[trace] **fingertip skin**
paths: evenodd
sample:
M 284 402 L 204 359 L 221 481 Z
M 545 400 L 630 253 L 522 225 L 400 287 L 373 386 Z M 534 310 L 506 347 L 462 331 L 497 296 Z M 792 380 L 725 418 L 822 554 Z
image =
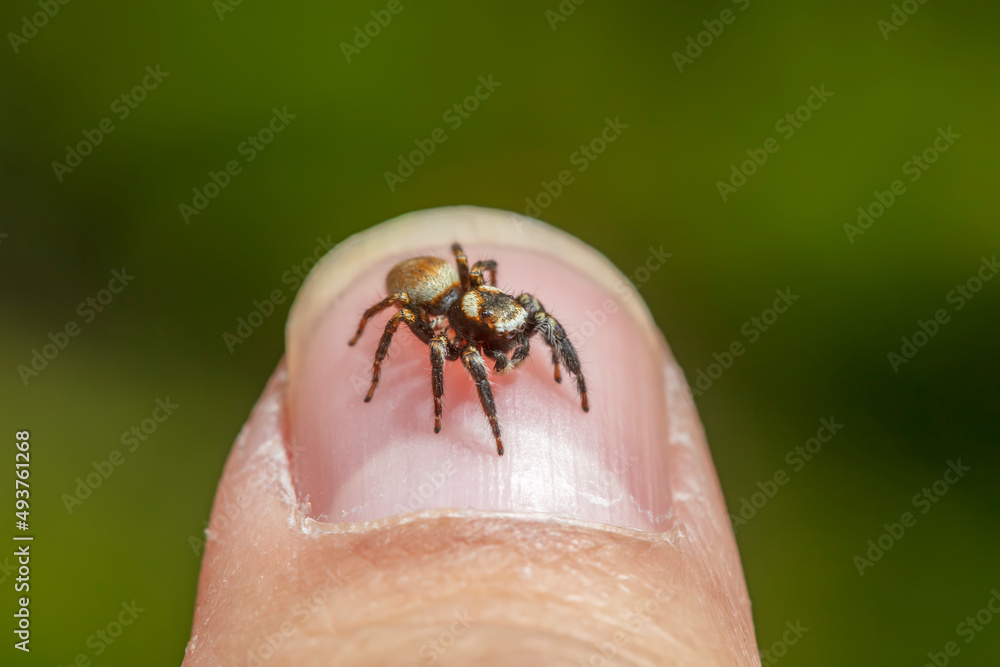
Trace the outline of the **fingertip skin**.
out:
M 364 232 L 334 249 L 301 288 L 287 327 L 287 364 L 281 363 L 230 455 L 213 509 L 186 665 L 242 664 L 274 634 L 292 628 L 267 665 L 420 663 L 420 647 L 460 617 L 470 623 L 439 664 L 588 664 L 610 640 L 622 665 L 759 665 L 747 592 L 731 525 L 700 423 L 685 378 L 635 290 L 600 254 L 545 224 L 505 212 L 459 207 L 414 213 Z M 589 384 L 585 393 L 562 384 L 543 345 L 512 373 L 488 375 L 504 435 L 503 444 L 484 419 L 480 395 L 460 362 L 443 369 L 443 425 L 432 422 L 429 347 L 403 329 L 386 360 L 376 403 L 357 410 L 358 387 L 370 381 L 377 334 L 343 347 L 391 268 L 406 256 L 441 255 L 458 238 L 472 260 L 495 259 L 511 292 L 537 294 L 566 328 Z M 370 322 L 379 334 L 392 310 Z M 636 623 L 635 609 L 646 609 L 644 622 Z
M 248 656 L 267 656 L 266 665 L 370 665 L 418 662 L 421 648 L 460 618 L 469 621 L 461 640 L 451 645 L 439 664 L 547 666 L 554 664 L 587 664 L 609 640 L 617 644 L 619 665 L 759 666 L 746 592 L 738 568 L 725 548 L 703 542 L 695 526 L 683 525 L 659 534 L 536 514 L 519 514 L 457 510 L 426 510 L 364 523 L 320 523 L 308 517 L 296 496 L 289 467 L 295 453 L 282 406 L 288 399 L 288 376 L 282 363 L 233 447 L 216 498 L 208 530 L 191 639 L 185 652 L 184 667 L 255 664 Z M 438 473 L 448 481 L 462 474 L 462 470 L 447 466 Z

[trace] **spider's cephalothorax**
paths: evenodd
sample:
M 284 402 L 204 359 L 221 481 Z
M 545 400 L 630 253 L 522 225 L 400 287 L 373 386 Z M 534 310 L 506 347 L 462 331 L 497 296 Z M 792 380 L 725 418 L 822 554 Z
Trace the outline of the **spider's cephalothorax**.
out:
M 371 385 L 365 399 L 370 401 L 379 382 L 382 364 L 387 354 L 393 335 L 401 323 L 405 323 L 420 340 L 430 346 L 436 434 L 441 428 L 444 362 L 461 360 L 476 384 L 481 404 L 490 424 L 500 456 L 504 452 L 499 424 L 484 355 L 494 361 L 493 370 L 502 374 L 517 368 L 529 355 L 531 335 L 539 332 L 550 348 L 556 382 L 561 382 L 560 361 L 575 376 L 583 410 L 589 410 L 585 383 L 578 356 L 563 327 L 548 313 L 534 296 L 524 293 L 515 298 L 496 287 L 496 262 L 492 260 L 479 261 L 469 268 L 466 255 L 458 243 L 452 246 L 458 270 L 442 258 L 418 257 L 398 263 L 388 274 L 386 284 L 389 295 L 364 313 L 350 345 L 354 345 L 362 334 L 368 319 L 393 304 L 400 307 L 386 325 L 375 355 Z M 486 284 L 483 273 L 488 273 L 491 284 Z M 441 322 L 447 316 L 447 326 Z

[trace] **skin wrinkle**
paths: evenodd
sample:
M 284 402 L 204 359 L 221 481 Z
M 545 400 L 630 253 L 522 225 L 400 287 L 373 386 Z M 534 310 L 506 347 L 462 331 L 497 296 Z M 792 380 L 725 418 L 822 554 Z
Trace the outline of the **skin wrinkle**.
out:
M 218 664 L 213 657 L 245 652 L 245 635 L 262 637 L 278 632 L 291 607 L 280 602 L 301 585 L 306 596 L 330 578 L 324 573 L 317 582 L 301 575 L 305 564 L 318 560 L 341 577 L 322 610 L 311 615 L 290 639 L 333 638 L 348 651 L 359 634 L 372 627 L 392 628 L 409 614 L 426 619 L 426 629 L 411 633 L 420 642 L 446 625 L 456 596 L 476 591 L 489 607 L 546 608 L 546 615 L 526 629 L 517 627 L 517 613 L 508 618 L 481 610 L 478 633 L 482 642 L 491 642 L 486 626 L 503 628 L 501 647 L 526 636 L 540 633 L 564 654 L 584 658 L 592 653 L 594 638 L 611 637 L 616 629 L 629 633 L 620 616 L 636 603 L 653 597 L 656 583 L 673 592 L 674 613 L 665 608 L 631 635 L 616 657 L 638 665 L 652 664 L 669 649 L 692 660 L 675 664 L 737 664 L 720 652 L 715 663 L 689 644 L 696 638 L 672 633 L 672 626 L 688 627 L 691 611 L 705 607 L 684 600 L 691 595 L 708 599 L 717 594 L 715 577 L 705 589 L 688 570 L 688 564 L 702 562 L 703 558 L 684 559 L 683 551 L 693 546 L 680 530 L 662 535 L 581 523 L 529 520 L 525 517 L 428 510 L 401 520 L 391 518 L 348 527 L 306 519 L 294 504 L 289 505 L 283 478 L 288 474 L 286 457 L 282 467 L 267 467 L 268 480 L 258 486 L 254 501 L 244 511 L 265 513 L 270 520 L 235 531 L 234 521 L 220 526 L 208 543 L 203 579 L 216 567 L 223 570 L 211 579 L 225 585 L 201 591 L 195 628 L 199 641 L 190 647 L 186 664 Z M 278 423 L 285 412 L 267 409 L 268 401 L 280 400 L 288 376 L 279 370 L 249 422 L 245 446 L 227 463 L 227 475 L 233 475 L 234 485 L 220 491 L 219 503 L 230 501 L 253 484 L 254 462 L 275 460 L 268 449 L 282 431 Z M 261 595 L 276 600 L 246 620 L 234 600 Z M 292 664 L 305 657 L 290 645 L 266 665 Z M 626 577 L 607 577 L 623 559 L 639 566 Z M 265 524 L 297 525 L 292 534 L 271 535 Z M 382 600 L 352 619 L 361 601 Z M 723 631 L 709 615 L 699 625 Z M 528 579 L 518 574 L 526 561 L 534 574 Z M 581 607 L 602 612 L 582 620 Z M 459 659 L 458 642 L 444 658 Z M 563 591 L 579 591 L 570 601 Z

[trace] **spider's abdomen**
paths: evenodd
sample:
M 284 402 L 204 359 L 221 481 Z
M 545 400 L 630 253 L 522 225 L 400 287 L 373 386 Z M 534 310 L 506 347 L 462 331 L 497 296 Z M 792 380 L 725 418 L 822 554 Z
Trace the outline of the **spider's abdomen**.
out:
M 420 305 L 428 312 L 435 315 L 444 314 L 460 293 L 459 277 L 456 269 L 452 263 L 436 257 L 417 257 L 402 261 L 391 269 L 386 278 L 386 287 L 389 294 L 405 292 L 414 304 Z

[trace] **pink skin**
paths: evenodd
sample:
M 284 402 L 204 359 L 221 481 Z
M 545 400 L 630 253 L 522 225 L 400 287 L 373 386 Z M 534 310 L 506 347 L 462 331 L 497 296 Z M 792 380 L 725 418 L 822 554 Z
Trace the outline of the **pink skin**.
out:
M 542 224 L 483 209 L 457 208 L 421 212 L 373 229 L 335 249 L 301 290 L 288 324 L 288 364 L 281 363 L 231 454 L 213 508 L 192 637 L 184 665 L 261 664 L 431 664 L 506 665 L 601 664 L 758 665 L 749 602 L 732 531 L 701 427 L 682 374 L 639 298 L 603 258 L 579 242 Z M 364 404 L 375 346 L 394 307 L 373 318 L 357 346 L 347 346 L 362 311 L 384 295 L 384 275 L 396 261 L 419 253 L 447 257 L 453 240 L 462 241 L 470 260 L 497 259 L 499 286 L 510 293 L 532 292 L 574 337 L 588 384 L 591 412 L 583 413 L 573 378 L 563 366 L 561 385 L 553 380 L 549 349 L 536 335 L 529 360 L 512 374 L 491 377 L 506 451 L 500 458 L 471 380 L 459 361 L 446 365 L 442 431 L 434 434 L 428 349 L 401 325 L 372 402 Z

